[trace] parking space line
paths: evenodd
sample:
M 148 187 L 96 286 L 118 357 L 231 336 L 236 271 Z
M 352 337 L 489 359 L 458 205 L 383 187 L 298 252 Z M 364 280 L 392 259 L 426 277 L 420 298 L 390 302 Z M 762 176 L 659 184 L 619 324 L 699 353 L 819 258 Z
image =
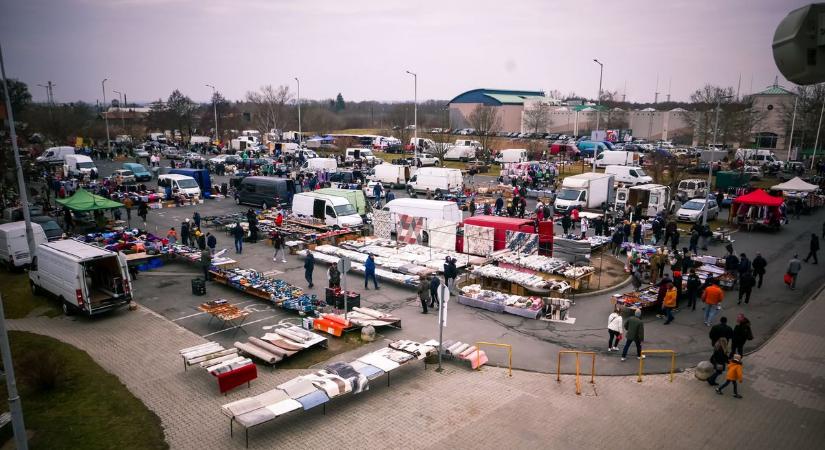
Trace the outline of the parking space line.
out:
M 218 331 L 204 335 L 200 336 L 204 338 L 221 333 L 241 327 L 249 325 L 270 319 L 276 317 L 280 316 L 278 315 L 274 315 L 261 319 L 250 322 L 246 322 L 242 325 L 239 326 L 235 326 Z

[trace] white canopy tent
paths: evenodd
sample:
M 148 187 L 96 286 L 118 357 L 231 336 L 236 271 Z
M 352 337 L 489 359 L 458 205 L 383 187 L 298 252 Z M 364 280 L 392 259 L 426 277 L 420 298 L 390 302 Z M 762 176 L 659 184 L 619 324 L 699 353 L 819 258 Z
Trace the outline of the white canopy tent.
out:
M 795 178 L 780 184 L 773 186 L 770 190 L 779 190 L 787 192 L 812 192 L 818 190 L 819 186 L 805 182 L 805 181 L 798 177 Z

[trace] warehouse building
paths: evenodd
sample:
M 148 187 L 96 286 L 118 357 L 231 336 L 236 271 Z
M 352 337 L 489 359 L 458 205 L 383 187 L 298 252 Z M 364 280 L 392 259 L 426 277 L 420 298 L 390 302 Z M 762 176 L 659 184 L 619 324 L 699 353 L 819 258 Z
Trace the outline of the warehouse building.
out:
M 452 99 L 449 103 L 450 128 L 472 128 L 469 118 L 473 111 L 480 106 L 491 106 L 496 108 L 501 122 L 499 131 L 517 132 L 522 130 L 522 117 L 525 101 L 537 99 L 544 99 L 544 92 L 539 91 L 506 90 L 488 89 L 475 89 L 461 94 Z

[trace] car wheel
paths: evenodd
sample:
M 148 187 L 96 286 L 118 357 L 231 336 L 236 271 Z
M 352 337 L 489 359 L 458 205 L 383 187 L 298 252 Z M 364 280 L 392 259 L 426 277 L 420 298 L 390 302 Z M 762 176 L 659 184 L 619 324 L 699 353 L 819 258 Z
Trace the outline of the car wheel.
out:
M 74 306 L 70 304 L 63 297 L 59 297 L 62 305 L 62 309 L 65 316 L 70 316 L 74 315 Z

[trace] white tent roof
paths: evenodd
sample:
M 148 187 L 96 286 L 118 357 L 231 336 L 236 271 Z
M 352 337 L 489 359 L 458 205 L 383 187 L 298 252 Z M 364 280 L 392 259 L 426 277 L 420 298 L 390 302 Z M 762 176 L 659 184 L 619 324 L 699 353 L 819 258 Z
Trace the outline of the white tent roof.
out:
M 811 192 L 817 190 L 819 186 L 812 184 L 808 183 L 798 177 L 796 177 L 788 181 L 777 185 L 776 185 L 771 188 L 773 190 L 789 191 L 804 192 Z

